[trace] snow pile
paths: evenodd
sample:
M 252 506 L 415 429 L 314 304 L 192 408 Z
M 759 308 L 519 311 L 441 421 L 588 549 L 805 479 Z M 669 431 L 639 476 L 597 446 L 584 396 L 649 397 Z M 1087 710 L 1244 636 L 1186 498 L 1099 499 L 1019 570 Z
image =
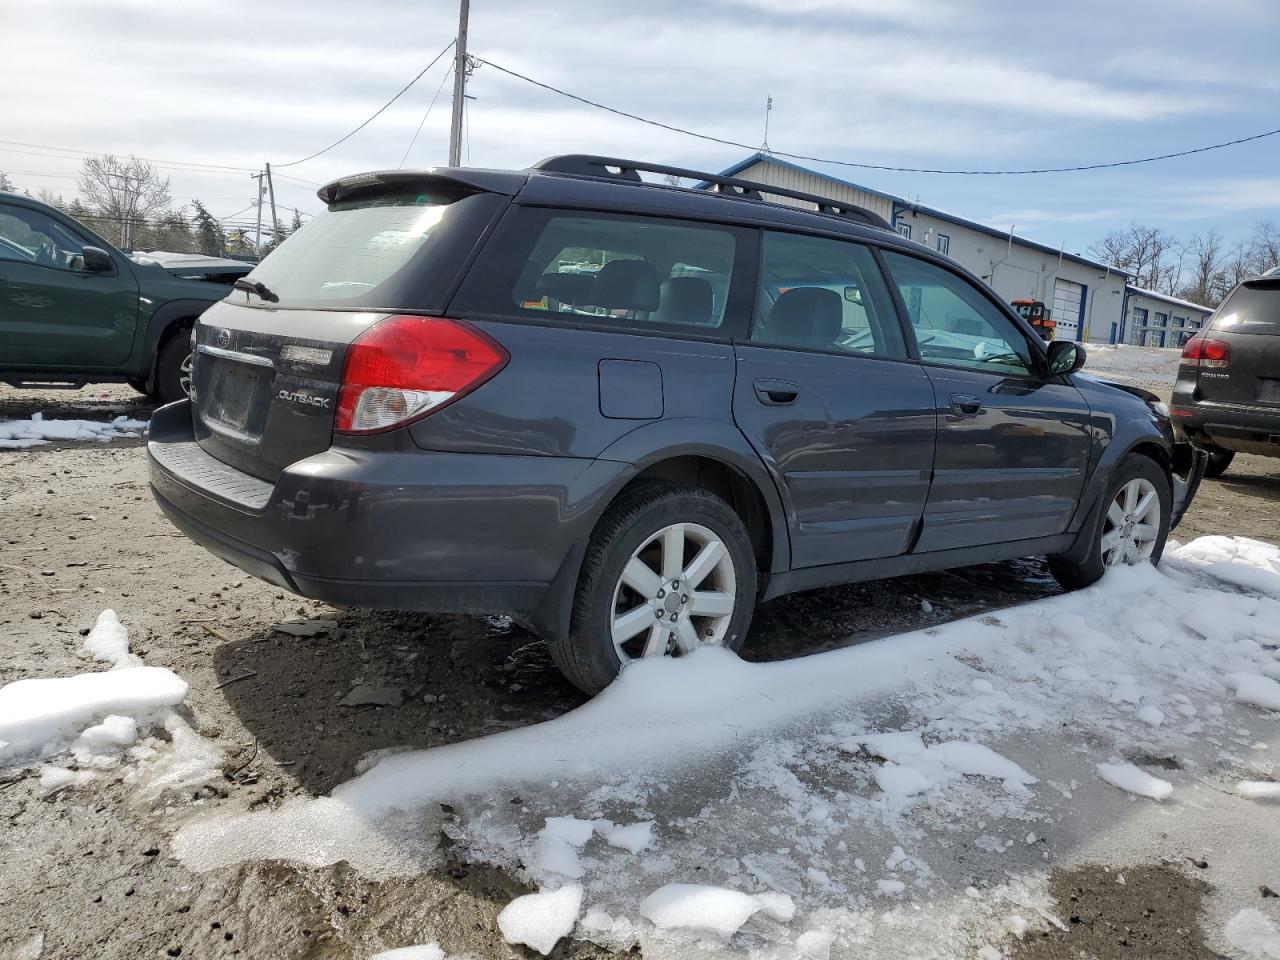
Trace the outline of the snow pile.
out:
M 1126 792 L 1162 802 L 1173 794 L 1173 784 L 1149 774 L 1132 763 L 1115 761 L 1108 763 L 1100 763 L 1096 765 L 1097 774 L 1108 783 Z
M 1280 711 L 1280 684 L 1266 676 L 1241 673 L 1234 678 L 1235 698 L 1242 703 L 1251 704 L 1266 710 Z
M 572 931 L 581 910 L 584 889 L 575 883 L 553 891 L 543 891 L 515 898 L 500 913 L 496 921 L 507 943 L 526 945 L 545 955 L 549 954 L 557 942 Z
M 1195 562 L 1211 575 L 1241 588 L 1280 597 L 1280 548 L 1267 543 L 1243 537 L 1206 536 L 1177 549 L 1179 560 Z
M 542 891 L 508 918 L 503 934 L 548 946 L 550 935 L 574 934 L 622 951 L 638 944 L 647 958 L 687 955 L 689 939 L 708 935 L 715 947 L 729 929 L 733 947 L 769 943 L 768 956 L 848 955 L 970 956 L 1031 924 L 1056 923 L 1041 872 L 1059 825 L 1083 814 L 1114 821 L 1119 809 L 1112 785 L 1150 797 L 1193 788 L 1195 773 L 1174 771 L 1165 782 L 1129 764 L 1133 758 L 1175 756 L 1184 771 L 1208 772 L 1259 740 L 1247 725 L 1273 723 L 1273 715 L 1236 699 L 1241 676 L 1268 678 L 1280 665 L 1280 597 L 1222 589 L 1199 542 L 1169 551 L 1163 568 L 1118 568 L 1089 590 L 790 661 L 751 664 L 713 647 L 681 659 L 635 663 L 600 697 L 557 719 L 466 742 L 382 756 L 326 798 L 287 800 L 275 809 L 210 817 L 184 826 L 173 839 L 176 853 L 189 867 L 202 870 L 273 858 L 322 867 L 343 860 L 372 878 L 415 875 L 442 862 L 430 839 L 443 829 L 466 859 L 501 866 Z M 1270 561 L 1242 541 L 1237 561 L 1260 570 Z
M 1280 960 L 1280 928 L 1259 911 L 1251 907 L 1239 911 L 1229 920 L 1224 929 L 1224 935 L 1231 946 L 1243 952 L 1249 960 Z
M 0 449 L 21 449 L 57 440 L 92 441 L 107 441 L 115 439 L 139 437 L 148 428 L 148 421 L 131 419 L 120 416 L 109 422 L 103 422 L 73 419 L 62 420 L 58 419 L 46 420 L 42 413 L 36 412 L 29 420 L 0 420 Z
M 181 793 L 204 785 L 220 774 L 223 755 L 217 747 L 197 734 L 175 711 L 188 694 L 188 684 L 169 669 L 145 666 L 129 649 L 127 632 L 113 610 L 103 610 L 84 642 L 83 651 L 93 659 L 113 664 L 109 670 L 66 677 L 21 679 L 0 688 L 0 765 L 23 764 L 67 754 L 75 769 L 50 765 L 41 770 L 40 787 L 46 793 L 83 786 L 95 779 L 96 771 L 115 769 L 128 760 L 135 763 L 124 779 L 134 784 L 137 798 L 150 803 L 169 793 Z M 139 734 L 164 729 L 164 740 Z

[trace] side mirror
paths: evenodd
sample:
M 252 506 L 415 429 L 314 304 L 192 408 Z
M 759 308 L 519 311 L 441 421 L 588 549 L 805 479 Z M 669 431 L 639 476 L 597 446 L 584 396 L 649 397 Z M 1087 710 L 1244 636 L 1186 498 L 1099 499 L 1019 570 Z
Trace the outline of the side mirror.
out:
M 87 245 L 82 249 L 82 258 L 85 270 L 91 272 L 104 272 L 112 269 L 113 262 L 109 253 L 101 248 L 95 246 Z
M 1072 341 L 1061 341 L 1055 340 L 1048 343 L 1048 369 L 1050 374 L 1056 376 L 1064 376 L 1078 371 L 1084 366 L 1086 359 L 1086 352 L 1083 346 Z

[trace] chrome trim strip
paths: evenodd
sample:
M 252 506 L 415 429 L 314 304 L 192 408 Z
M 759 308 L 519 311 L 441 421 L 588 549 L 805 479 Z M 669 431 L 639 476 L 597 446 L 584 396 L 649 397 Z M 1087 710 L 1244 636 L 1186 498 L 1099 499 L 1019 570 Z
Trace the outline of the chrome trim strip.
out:
M 206 344 L 198 344 L 196 348 L 197 352 L 220 358 L 274 369 L 274 362 L 269 358 L 251 354 L 229 350 Z

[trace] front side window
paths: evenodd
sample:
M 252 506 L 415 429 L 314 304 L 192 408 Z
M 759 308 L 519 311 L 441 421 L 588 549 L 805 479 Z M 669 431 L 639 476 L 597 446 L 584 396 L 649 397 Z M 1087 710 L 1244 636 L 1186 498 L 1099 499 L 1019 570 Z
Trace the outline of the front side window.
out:
M 19 206 L 0 205 L 0 260 L 18 261 L 63 270 L 83 270 L 82 253 L 84 242 L 69 230 L 42 212 Z
M 969 281 L 935 264 L 891 251 L 884 251 L 890 274 L 904 301 L 921 359 L 927 362 L 1004 374 L 1030 375 L 1032 368 L 1030 348 L 1019 330 L 1000 310 Z
M 906 350 L 887 285 L 871 250 L 862 244 L 816 237 L 765 231 L 755 318 L 752 333 L 753 342 L 834 352 L 905 358 Z
M 739 237 L 732 228 L 635 216 L 529 209 L 520 211 L 510 230 L 491 246 L 493 254 L 471 273 L 484 276 L 483 282 L 470 282 L 460 295 L 463 309 L 491 315 L 510 315 L 634 329 L 664 329 L 711 333 L 725 323 Z

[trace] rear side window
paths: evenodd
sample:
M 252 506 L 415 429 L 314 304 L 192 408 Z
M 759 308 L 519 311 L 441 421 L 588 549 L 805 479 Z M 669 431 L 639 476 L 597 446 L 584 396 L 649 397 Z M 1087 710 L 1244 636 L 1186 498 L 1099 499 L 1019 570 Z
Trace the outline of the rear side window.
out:
M 490 245 L 454 306 L 461 311 L 494 316 L 513 316 L 615 327 L 713 333 L 723 326 L 728 313 L 734 266 L 738 253 L 739 233 L 732 228 L 655 218 L 525 208 L 516 213 L 512 227 Z
M 871 250 L 862 244 L 824 238 L 765 231 L 760 276 L 752 340 L 760 343 L 833 352 L 902 358 L 907 356 L 902 333 L 887 285 Z
M 1211 325 L 1213 330 L 1234 333 L 1280 335 L 1280 283 L 1269 281 L 1246 283 L 1236 288 L 1216 312 Z
M 265 258 L 249 275 L 267 286 L 279 299 L 279 307 L 330 307 L 346 309 L 369 307 L 432 309 L 445 306 L 446 292 L 458 279 L 458 273 L 483 230 L 505 199 L 488 194 L 463 194 L 456 191 L 417 189 L 350 198 L 330 205 L 327 211 L 308 222 Z

